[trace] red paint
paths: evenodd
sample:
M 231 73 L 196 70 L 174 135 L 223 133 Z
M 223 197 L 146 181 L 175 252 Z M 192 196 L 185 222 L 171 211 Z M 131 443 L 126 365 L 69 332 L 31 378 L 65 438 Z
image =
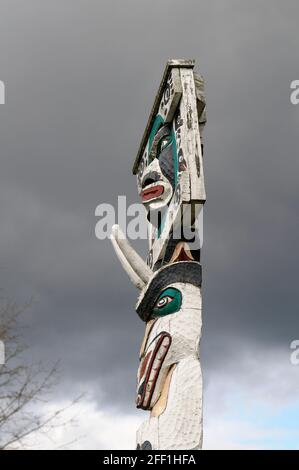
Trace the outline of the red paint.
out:
M 142 361 L 140 373 L 140 380 L 141 380 L 145 372 L 146 367 L 149 359 L 151 355 L 151 351 L 149 352 L 148 352 L 144 359 Z
M 147 360 L 147 364 L 149 362 L 146 372 L 145 381 L 144 379 L 145 384 L 143 392 L 141 397 L 137 404 L 137 408 L 140 408 L 146 410 L 150 409 L 151 400 L 155 389 L 157 380 L 163 363 L 171 344 L 172 340 L 171 335 L 167 332 L 163 331 L 157 336 L 156 340 L 157 340 L 153 350 L 150 350 L 149 353 L 151 357 L 150 361 Z M 157 355 L 161 346 L 164 350 L 163 354 L 162 354 L 157 368 L 153 368 L 154 363 Z M 148 383 L 150 383 L 150 390 L 148 398 L 145 403 L 146 388 Z M 155 370 L 155 374 L 152 380 L 150 382 L 149 380 L 152 368 Z M 139 379 L 139 384 L 141 377 L 141 372 L 140 370 Z
M 150 188 L 146 189 L 141 192 L 141 196 L 143 201 L 147 201 L 160 196 L 163 194 L 164 190 L 164 186 L 160 185 L 158 185 Z

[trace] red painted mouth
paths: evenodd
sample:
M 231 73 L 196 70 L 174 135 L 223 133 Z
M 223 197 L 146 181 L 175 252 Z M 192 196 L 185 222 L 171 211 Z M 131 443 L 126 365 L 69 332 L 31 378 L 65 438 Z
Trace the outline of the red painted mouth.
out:
M 141 193 L 141 197 L 143 201 L 148 201 L 152 199 L 156 198 L 162 195 L 164 191 L 164 186 L 160 185 L 157 185 L 144 190 Z

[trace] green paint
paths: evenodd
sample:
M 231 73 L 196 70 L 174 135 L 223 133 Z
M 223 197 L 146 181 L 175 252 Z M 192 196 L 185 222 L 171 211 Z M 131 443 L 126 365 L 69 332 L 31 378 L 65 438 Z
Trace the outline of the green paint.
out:
M 162 215 L 162 219 L 160 225 L 158 227 L 157 234 L 157 238 L 160 238 L 162 232 L 164 227 L 167 216 L 167 212 Z
M 173 125 L 171 131 L 172 142 L 173 148 L 172 146 L 173 152 L 173 162 L 174 166 L 175 182 L 175 187 L 177 186 L 178 180 L 178 158 L 177 149 L 175 131 L 174 133 Z
M 168 315 L 176 312 L 180 310 L 182 302 L 182 297 L 181 293 L 178 289 L 172 288 L 168 288 L 162 292 L 157 301 L 153 310 L 153 317 L 160 317 Z
M 171 128 L 170 141 L 168 145 L 172 145 L 172 151 L 174 168 L 174 172 L 175 178 L 174 185 L 176 188 L 178 181 L 178 158 L 177 151 L 176 138 L 173 126 Z M 149 137 L 148 142 L 148 156 L 151 150 L 154 138 L 160 128 L 164 123 L 164 119 L 159 113 L 155 118 Z M 157 238 L 160 238 L 162 232 L 164 227 L 167 216 L 167 213 L 163 215 L 161 223 L 157 231 Z
M 159 129 L 164 123 L 164 121 L 161 115 L 158 114 L 156 117 L 151 130 L 150 133 L 148 143 L 148 156 L 149 154 L 152 146 L 153 140 L 156 134 Z

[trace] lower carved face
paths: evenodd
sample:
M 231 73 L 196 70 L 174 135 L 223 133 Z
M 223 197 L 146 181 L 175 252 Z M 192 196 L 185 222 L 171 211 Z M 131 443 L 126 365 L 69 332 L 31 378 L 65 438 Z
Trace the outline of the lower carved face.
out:
M 137 394 L 136 403 L 138 408 L 150 410 L 157 402 L 161 395 L 166 378 L 172 365 L 183 359 L 188 355 L 196 355 L 198 350 L 198 346 L 201 327 L 201 296 L 199 287 L 190 284 L 182 283 L 175 283 L 163 289 L 152 307 L 151 314 L 147 323 L 145 335 L 141 349 L 137 383 Z M 194 304 L 198 307 L 194 309 Z
M 152 140 L 146 168 L 142 168 L 139 177 L 139 193 L 143 203 L 148 212 L 161 210 L 167 206 L 171 199 L 174 191 L 175 183 L 174 144 L 174 138 L 169 125 L 162 125 L 153 136 Z
M 151 410 L 157 405 L 152 412 L 156 412 L 164 398 L 168 396 L 167 385 L 171 386 L 171 373 L 179 362 L 190 357 L 195 358 L 198 352 L 201 324 L 201 295 L 200 291 L 202 278 L 201 266 L 199 262 L 185 260 L 185 256 L 181 256 L 183 247 L 186 243 L 181 244 L 175 249 L 170 263 L 163 266 L 154 272 L 132 248 L 117 225 L 112 228 L 111 238 L 115 251 L 133 283 L 141 290 L 136 307 L 136 311 L 139 316 L 146 324 L 146 331 L 140 354 L 140 365 L 138 373 L 137 398 L 137 407 Z

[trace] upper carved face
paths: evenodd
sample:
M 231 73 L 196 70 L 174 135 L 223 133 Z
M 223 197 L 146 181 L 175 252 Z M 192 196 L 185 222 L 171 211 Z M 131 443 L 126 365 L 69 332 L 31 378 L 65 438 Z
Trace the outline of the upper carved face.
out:
M 138 177 L 138 190 L 143 203 L 148 212 L 157 211 L 166 207 L 169 203 L 173 195 L 175 184 L 176 174 L 175 161 L 176 163 L 175 146 L 175 141 L 171 126 L 161 123 L 153 126 L 152 132 L 149 138 L 149 154 L 146 162 L 141 165 Z

